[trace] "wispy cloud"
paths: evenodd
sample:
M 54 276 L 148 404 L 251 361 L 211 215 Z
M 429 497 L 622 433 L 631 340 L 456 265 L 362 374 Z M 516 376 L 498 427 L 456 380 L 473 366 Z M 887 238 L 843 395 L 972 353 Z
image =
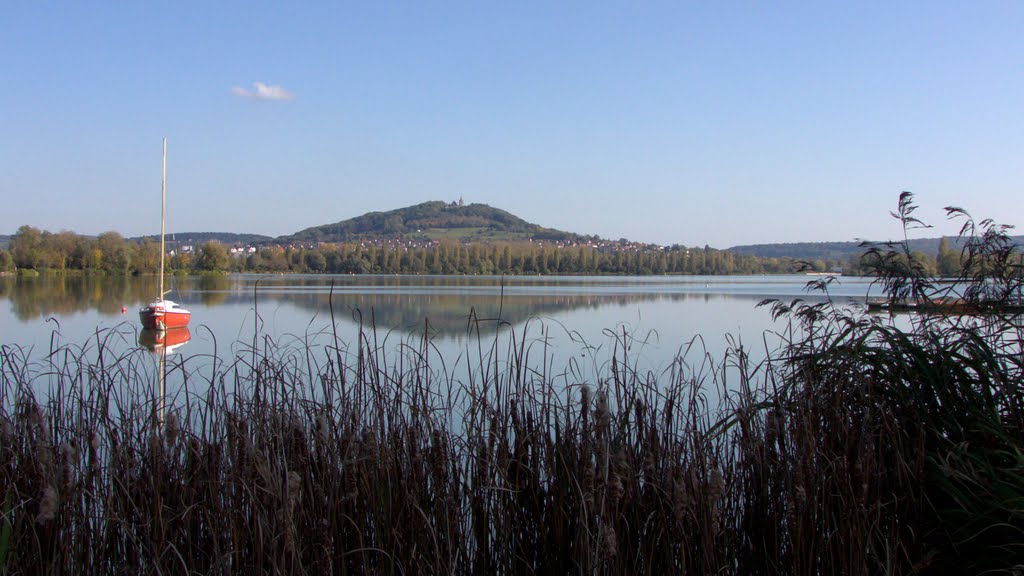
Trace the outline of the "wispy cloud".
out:
M 240 97 L 259 100 L 274 101 L 289 101 L 295 99 L 295 95 L 279 85 L 270 85 L 259 82 L 253 82 L 251 90 L 237 86 L 232 87 L 231 93 Z

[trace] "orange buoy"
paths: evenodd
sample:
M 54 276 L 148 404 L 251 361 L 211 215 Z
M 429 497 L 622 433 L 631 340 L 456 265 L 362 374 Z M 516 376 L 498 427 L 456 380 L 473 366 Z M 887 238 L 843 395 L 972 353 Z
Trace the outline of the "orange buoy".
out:
M 124 306 L 122 306 L 121 313 L 124 314 L 126 313 L 126 307 Z

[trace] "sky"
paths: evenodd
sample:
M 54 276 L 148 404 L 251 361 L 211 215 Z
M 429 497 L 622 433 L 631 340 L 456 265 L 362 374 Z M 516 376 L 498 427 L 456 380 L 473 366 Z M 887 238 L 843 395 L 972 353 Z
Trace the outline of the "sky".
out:
M 488 204 L 547 227 L 614 239 L 723 248 L 755 243 L 881 240 L 902 236 L 891 212 L 902 190 L 915 192 L 921 218 L 936 228 L 912 233 L 916 237 L 956 233 L 942 207 L 960 205 L 977 217 L 1024 226 L 1024 2 L 703 2 L 676 0 L 667 2 L 9 2 L 0 23 L 0 234 L 12 234 L 22 225 L 92 234 L 113 230 L 130 237 L 159 231 L 161 139 L 167 137 L 167 230 L 279 234 L 433 200 Z

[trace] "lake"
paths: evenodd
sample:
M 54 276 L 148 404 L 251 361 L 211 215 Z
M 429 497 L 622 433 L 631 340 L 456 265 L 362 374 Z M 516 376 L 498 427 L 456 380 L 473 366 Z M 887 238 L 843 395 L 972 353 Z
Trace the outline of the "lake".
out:
M 821 296 L 805 291 L 809 276 L 542 277 L 291 275 L 240 275 L 169 278 L 170 297 L 193 312 L 187 341 L 172 350 L 185 356 L 228 359 L 258 343 L 289 347 L 336 342 L 344 349 L 357 342 L 361 322 L 382 347 L 400 349 L 429 336 L 432 349 L 448 361 L 473 352 L 481 342 L 499 340 L 511 330 L 534 351 L 543 348 L 553 369 L 582 357 L 599 372 L 625 334 L 630 342 L 629 357 L 640 370 L 663 371 L 688 344 L 699 336 L 699 349 L 721 359 L 733 339 L 763 352 L 765 334 L 786 328 L 756 303 L 766 298 L 819 300 Z M 140 346 L 138 310 L 157 293 L 157 278 L 0 277 L 0 345 L 15 345 L 37 357 L 45 355 L 52 345 L 87 345 L 100 339 L 116 353 Z M 833 299 L 842 302 L 863 302 L 870 289 L 870 278 L 840 278 L 830 289 Z M 142 345 L 154 345 L 143 336 Z

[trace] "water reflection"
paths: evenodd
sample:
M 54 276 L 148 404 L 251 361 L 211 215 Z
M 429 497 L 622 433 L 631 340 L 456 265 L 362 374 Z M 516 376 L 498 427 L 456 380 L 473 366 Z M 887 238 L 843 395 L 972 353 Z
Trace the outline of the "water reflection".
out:
M 229 292 L 232 288 L 232 282 L 230 276 L 217 274 L 199 277 L 198 282 L 198 292 L 199 300 L 203 305 L 210 306 L 216 306 L 226 302 Z
M 151 300 L 158 292 L 158 278 L 154 277 L 85 276 L 79 277 L 42 276 L 36 277 L 3 278 L 0 284 L 0 297 L 10 298 L 12 310 L 18 320 L 25 322 L 41 317 L 61 316 L 94 309 L 104 315 L 120 315 L 123 307 L 134 308 Z
M 191 340 L 191 334 L 188 327 L 179 327 L 166 330 L 158 330 L 144 329 L 139 332 L 139 345 L 154 353 L 164 355 L 170 355 L 176 353 Z
M 626 307 L 641 302 L 664 301 L 673 302 L 722 300 L 728 296 L 705 294 L 665 294 L 645 293 L 639 294 L 493 295 L 412 293 L 345 293 L 333 295 L 333 309 L 335 316 L 409 333 L 421 332 L 427 319 L 433 333 L 440 335 L 465 334 L 471 324 L 486 332 L 493 331 L 499 322 L 518 325 L 532 318 L 555 316 L 568 311 L 593 310 L 608 306 Z M 332 309 L 332 296 L 324 294 L 263 294 L 260 298 L 285 300 L 312 313 L 322 313 Z
M 332 315 L 339 321 L 354 320 L 391 330 L 420 334 L 427 319 L 435 335 L 462 335 L 475 319 L 482 330 L 493 330 L 501 321 L 515 326 L 532 318 L 558 315 L 567 312 L 632 306 L 641 303 L 707 302 L 742 299 L 745 307 L 753 308 L 757 301 L 766 297 L 806 297 L 801 277 L 662 277 L 640 278 L 618 277 L 552 277 L 326 276 L 217 275 L 197 277 L 168 277 L 172 299 L 193 310 L 199 323 L 210 322 L 215 315 L 230 326 L 237 326 L 239 317 L 247 317 L 255 306 L 262 312 L 283 303 L 322 317 Z M 119 316 L 123 309 L 132 313 L 153 298 L 158 290 L 157 277 L 41 277 L 33 278 L 0 277 L 0 299 L 9 299 L 14 317 L 24 323 L 41 318 L 61 318 L 75 313 L 94 310 L 105 316 Z M 849 295 L 863 294 L 863 281 L 848 289 Z M 224 308 L 226 313 L 214 313 L 213 308 Z

